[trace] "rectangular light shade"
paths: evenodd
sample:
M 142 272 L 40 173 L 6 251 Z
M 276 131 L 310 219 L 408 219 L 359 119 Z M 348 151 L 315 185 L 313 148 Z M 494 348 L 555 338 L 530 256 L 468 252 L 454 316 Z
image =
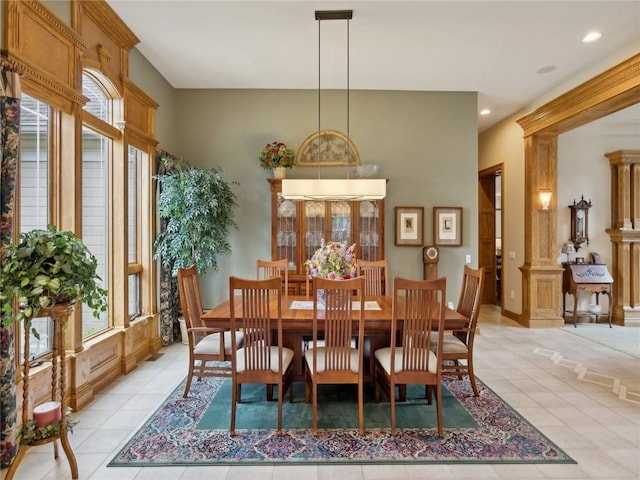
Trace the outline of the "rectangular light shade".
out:
M 282 197 L 286 199 L 295 200 L 374 200 L 383 199 L 386 195 L 386 179 L 282 179 Z

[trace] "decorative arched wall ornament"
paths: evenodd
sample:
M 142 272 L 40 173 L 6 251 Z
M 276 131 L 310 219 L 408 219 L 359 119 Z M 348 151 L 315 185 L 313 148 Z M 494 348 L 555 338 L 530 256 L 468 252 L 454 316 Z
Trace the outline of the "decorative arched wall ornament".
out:
M 300 147 L 297 153 L 297 164 L 300 166 L 338 166 L 345 165 L 355 166 L 360 165 L 360 159 L 358 151 L 354 144 L 347 136 L 340 132 L 333 130 L 322 130 L 312 134 L 306 138 Z M 318 137 L 321 141 L 318 147 Z

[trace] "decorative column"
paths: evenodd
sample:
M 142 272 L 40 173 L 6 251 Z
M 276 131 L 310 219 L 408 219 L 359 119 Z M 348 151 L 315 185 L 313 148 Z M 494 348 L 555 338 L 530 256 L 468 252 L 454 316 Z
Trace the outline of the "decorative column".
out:
M 604 154 L 609 160 L 611 171 L 611 227 L 607 229 L 612 245 L 612 273 L 614 278 L 613 289 L 613 322 L 619 325 L 630 326 L 640 326 L 640 150 L 622 150 Z
M 562 302 L 562 268 L 557 263 L 556 234 L 557 213 L 556 208 L 557 133 L 539 133 L 525 137 L 525 263 L 520 269 L 523 276 L 522 288 L 523 304 L 521 322 L 530 328 L 564 326 L 564 318 L 560 315 Z M 551 192 L 551 198 L 548 207 L 544 208 L 541 201 L 541 192 Z

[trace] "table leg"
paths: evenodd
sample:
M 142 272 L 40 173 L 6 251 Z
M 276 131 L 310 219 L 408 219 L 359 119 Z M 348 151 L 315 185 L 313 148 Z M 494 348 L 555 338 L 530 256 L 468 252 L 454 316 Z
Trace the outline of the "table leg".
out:
M 611 292 L 612 291 L 608 290 L 604 292 L 608 297 L 608 303 L 609 301 L 608 308 L 608 318 L 609 328 L 612 328 L 611 319 L 612 321 L 612 310 L 613 305 Z
M 578 293 L 577 291 L 573 293 L 574 298 L 573 315 L 573 322 L 574 328 L 577 328 L 576 322 L 577 320 L 578 297 Z
M 283 332 L 283 346 L 292 349 L 294 352 L 294 364 L 293 371 L 294 381 L 304 381 L 304 354 L 302 346 L 303 344 L 303 335 L 296 333 Z

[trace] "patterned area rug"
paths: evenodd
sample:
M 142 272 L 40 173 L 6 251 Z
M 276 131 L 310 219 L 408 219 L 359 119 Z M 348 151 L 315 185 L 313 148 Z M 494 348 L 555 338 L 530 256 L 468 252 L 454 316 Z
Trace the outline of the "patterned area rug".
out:
M 413 428 L 401 428 L 394 438 L 387 427 L 369 426 L 365 412 L 366 434 L 361 438 L 355 428 L 339 429 L 323 427 L 320 416 L 318 437 L 314 437 L 308 429 L 286 428 L 286 409 L 283 435 L 278 436 L 274 429 L 254 428 L 240 429 L 241 415 L 252 415 L 244 403 L 239 405 L 236 435 L 232 437 L 228 434 L 228 423 L 224 422 L 225 428 L 202 428 L 207 416 L 211 417 L 212 400 L 224 390 L 222 379 L 208 378 L 192 384 L 189 399 L 182 398 L 183 382 L 133 436 L 107 466 L 139 466 L 186 465 L 193 466 L 229 464 L 244 465 L 342 463 L 574 463 L 572 459 L 530 424 L 482 383 L 478 383 L 480 397 L 473 397 L 468 380 L 444 379 L 447 390 L 471 420 L 452 420 L 447 417 L 445 400 L 445 437 L 438 439 L 436 426 Z M 294 405 L 300 403 L 304 406 L 304 399 L 296 393 Z M 243 402 L 251 400 L 243 388 Z M 276 403 L 269 402 L 270 409 L 276 411 Z M 423 409 L 435 410 L 435 407 L 422 405 Z M 388 403 L 381 404 L 388 410 Z M 252 413 L 260 416 L 259 410 Z

